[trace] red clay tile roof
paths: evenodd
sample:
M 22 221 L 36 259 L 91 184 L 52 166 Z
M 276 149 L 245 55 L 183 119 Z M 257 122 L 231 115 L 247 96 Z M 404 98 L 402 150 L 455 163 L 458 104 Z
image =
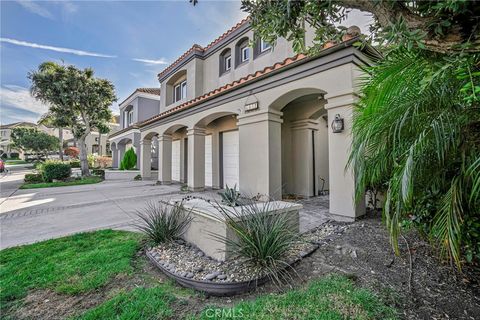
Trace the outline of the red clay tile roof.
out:
M 136 90 L 120 103 L 118 104 L 120 105 L 122 104 L 133 96 L 135 93 L 140 92 L 149 94 L 156 95 L 160 96 L 160 88 L 137 88 Z
M 266 67 L 263 70 L 250 74 L 235 81 L 213 90 L 205 94 L 188 101 L 144 121 L 139 123 L 139 127 L 142 127 L 148 124 L 152 123 L 169 115 L 194 106 L 200 103 L 231 90 L 239 86 L 247 83 L 266 75 L 271 72 L 276 71 L 294 63 L 302 60 L 306 58 L 307 56 L 303 54 L 298 54 L 293 57 L 287 58 L 281 62 L 276 63 L 272 66 Z
M 177 59 L 171 64 L 163 70 L 158 74 L 158 78 L 160 78 L 171 70 L 193 51 L 196 51 L 200 53 L 203 53 L 224 39 L 230 34 L 249 21 L 249 17 L 247 17 L 225 32 L 220 36 L 210 43 L 205 47 L 195 44 L 185 52 Z

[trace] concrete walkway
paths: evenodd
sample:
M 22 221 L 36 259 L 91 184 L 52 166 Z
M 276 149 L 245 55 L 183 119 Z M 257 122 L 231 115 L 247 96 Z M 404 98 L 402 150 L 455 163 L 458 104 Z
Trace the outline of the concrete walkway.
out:
M 2 192 L 2 197 L 0 205 L 0 249 L 31 243 L 81 232 L 110 228 L 114 229 L 135 230 L 134 224 L 137 219 L 137 212 L 142 210 L 148 202 L 182 197 L 179 184 L 169 185 L 156 185 L 154 181 L 105 181 L 97 184 L 51 188 L 17 190 L 23 179 L 25 171 L 11 172 L 0 180 L 0 188 Z M 302 232 L 317 226 L 326 220 L 324 213 L 329 210 L 320 204 L 325 205 L 326 198 L 320 199 L 311 203 L 304 203 L 305 209 L 300 214 L 300 228 Z M 218 191 L 206 191 L 201 193 L 191 193 L 188 195 L 219 199 Z
M 156 186 L 153 181 L 111 181 L 90 185 L 72 186 L 66 187 L 18 190 L 0 205 L 0 248 L 3 248 L 30 243 L 80 232 L 98 229 L 113 228 L 132 229 L 132 224 L 136 219 L 136 211 L 142 209 L 148 202 L 175 194 L 179 191 L 180 186 L 175 185 L 167 186 Z M 3 179 L 0 186 L 3 190 Z

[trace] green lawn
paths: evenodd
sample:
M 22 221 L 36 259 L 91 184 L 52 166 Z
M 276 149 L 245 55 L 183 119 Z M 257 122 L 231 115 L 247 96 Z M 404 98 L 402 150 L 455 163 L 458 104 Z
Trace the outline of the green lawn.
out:
M 5 163 L 7 165 L 23 164 L 25 164 L 29 163 L 23 160 L 6 160 Z
M 102 181 L 101 177 L 95 176 L 90 176 L 92 177 L 88 177 L 76 180 L 65 182 L 55 182 L 37 183 L 29 184 L 25 183 L 19 188 L 22 189 L 28 189 L 43 188 L 56 187 L 69 186 L 80 185 L 93 184 L 98 183 Z
M 104 230 L 91 233 L 85 233 L 58 239 L 50 240 L 30 245 L 7 249 L 0 251 L 0 301 L 1 309 L 8 308 L 10 303 L 25 296 L 29 289 L 35 289 L 48 288 L 60 293 L 75 294 L 85 292 L 103 286 L 113 277 L 119 274 L 128 274 L 133 271 L 132 260 L 139 247 L 139 234 L 120 231 Z
M 311 282 L 307 288 L 294 290 L 281 294 L 267 294 L 246 302 L 239 302 L 232 308 L 222 309 L 199 301 L 199 296 L 192 291 L 183 289 L 171 283 L 160 283 L 157 275 L 144 273 L 135 261 L 148 261 L 136 259 L 136 254 L 141 247 L 142 236 L 135 233 L 120 231 L 105 230 L 86 233 L 0 251 L 0 302 L 2 314 L 7 316 L 22 304 L 22 300 L 30 289 L 49 289 L 69 295 L 76 295 L 97 290 L 108 290 L 106 284 L 118 276 L 128 279 L 135 274 L 144 277 L 146 286 L 140 286 L 132 290 L 126 287 L 116 291 L 108 291 L 109 299 L 88 310 L 78 310 L 76 319 L 253 319 L 317 319 L 321 320 L 352 319 L 396 319 L 395 310 L 384 305 L 379 297 L 367 290 L 356 287 L 352 281 L 343 276 L 330 276 Z

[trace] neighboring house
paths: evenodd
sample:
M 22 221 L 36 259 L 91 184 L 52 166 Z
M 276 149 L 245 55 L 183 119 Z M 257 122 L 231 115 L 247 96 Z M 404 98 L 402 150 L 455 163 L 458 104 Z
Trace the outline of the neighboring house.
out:
M 118 131 L 109 136 L 110 142 L 112 147 L 113 167 L 118 167 L 126 150 L 133 147 L 138 156 L 137 159 L 137 169 L 140 165 L 140 155 L 139 157 L 141 135 L 137 124 L 142 122 L 160 113 L 160 88 L 137 88 L 129 97 L 119 104 L 120 112 L 119 120 L 120 126 Z M 153 160 L 151 166 L 156 170 L 158 163 L 156 153 L 157 148 L 154 147 L 159 143 L 154 139 L 151 158 Z
M 280 38 L 274 48 L 261 40 L 249 47 L 254 35 L 248 19 L 242 21 L 205 47 L 194 45 L 174 62 L 157 75 L 161 86 L 159 113 L 148 119 L 133 118 L 126 128 L 110 136 L 114 153 L 114 166 L 125 152 L 118 139 L 134 132 L 136 136 L 131 139 L 139 154 L 139 165 L 143 179 L 157 177 L 159 183 L 168 184 L 176 181 L 186 183 L 190 190 L 238 186 L 242 193 L 253 196 L 259 194 L 280 200 L 284 194 L 294 194 L 307 197 L 317 195 L 322 191 L 329 190 L 329 212 L 340 219 L 351 220 L 364 213 L 365 203 L 354 203 L 354 181 L 351 169 L 346 169 L 351 141 L 351 119 L 353 104 L 357 101 L 356 80 L 362 73 L 359 66 L 372 63 L 368 57 L 379 53 L 368 45 L 357 47 L 352 45 L 358 40 L 358 27 L 350 28 L 340 44 L 326 43 L 323 50 L 313 58 L 294 53 L 291 44 Z M 158 151 L 158 173 L 152 174 L 152 150 Z M 308 29 L 307 42 L 313 38 L 313 33 Z M 123 101 L 121 111 L 125 113 L 127 103 Z M 128 98 L 133 99 L 137 91 Z
M 10 157 L 11 153 L 19 153 L 20 158 L 24 159 L 24 154 L 22 150 L 18 150 L 13 147 L 13 142 L 11 139 L 11 133 L 13 128 L 18 127 L 34 127 L 40 130 L 56 137 L 60 136 L 58 128 L 54 128 L 36 124 L 28 122 L 19 122 L 0 126 L 0 154 L 4 153 L 7 154 L 7 157 Z M 63 131 L 63 135 L 64 141 L 73 137 L 72 133 L 68 130 L 64 129 Z
M 109 135 L 118 131 L 120 126 L 118 122 L 118 116 L 113 119 L 115 120 L 108 124 L 110 131 L 108 134 L 101 134 L 97 131 L 93 131 L 86 137 L 85 142 L 87 154 L 91 154 L 103 156 L 111 156 L 112 154 L 110 146 L 110 142 L 108 138 Z M 70 138 L 65 140 L 66 145 L 70 147 L 71 146 L 76 146 L 76 143 L 72 135 Z

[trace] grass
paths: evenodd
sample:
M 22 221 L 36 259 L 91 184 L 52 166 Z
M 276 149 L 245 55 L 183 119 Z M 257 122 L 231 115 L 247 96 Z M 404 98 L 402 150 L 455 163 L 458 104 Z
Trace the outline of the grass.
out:
M 140 245 L 140 236 L 135 233 L 121 231 L 103 230 L 95 232 L 79 234 L 58 239 L 50 240 L 30 245 L 7 249 L 0 251 L 0 303 L 2 311 L 8 308 L 11 303 L 24 297 L 30 289 L 51 289 L 59 293 L 76 294 L 99 288 L 107 283 L 112 277 L 122 274 L 128 274 L 133 271 L 132 260 Z
M 110 320 L 119 320 L 163 319 L 171 319 L 173 311 L 170 305 L 176 298 L 162 287 L 144 288 L 140 287 L 127 292 L 123 292 L 94 308 L 89 310 L 85 313 L 77 318 L 79 320 L 93 320 L 97 319 Z
M 325 320 L 348 319 L 396 319 L 395 310 L 385 305 L 381 299 L 370 291 L 356 287 L 353 281 L 343 276 L 335 275 L 313 281 L 307 288 L 292 290 L 282 294 L 274 294 L 262 295 L 253 300 L 238 303 L 231 308 L 222 308 L 199 304 L 198 295 L 192 291 L 180 288 L 171 282 L 159 284 L 157 276 L 150 274 L 145 274 L 146 285 L 131 290 L 123 289 L 107 292 L 108 299 L 87 310 L 78 310 L 75 319 L 81 320 L 96 319 L 232 319 L 312 319 Z M 98 290 L 109 290 L 107 284 L 114 279 L 127 279 L 144 268 L 136 268 L 136 261 L 148 263 L 146 259 L 135 260 L 136 253 L 140 247 L 143 238 L 140 234 L 123 231 L 103 230 L 94 232 L 80 234 L 0 251 L 0 302 L 2 314 L 8 316 L 8 312 L 19 306 L 29 290 L 42 289 L 50 289 L 60 293 L 75 295 Z
M 24 160 L 6 160 L 5 163 L 7 165 L 23 164 L 26 164 L 29 163 Z
M 251 319 L 259 320 L 264 319 L 313 319 L 317 320 L 368 319 L 397 319 L 395 310 L 384 305 L 380 299 L 368 290 L 356 288 L 351 280 L 343 276 L 333 275 L 313 282 L 304 290 L 293 290 L 284 294 L 276 295 L 264 295 L 253 301 L 239 303 L 231 309 L 210 307 L 205 309 L 201 315 L 201 319 L 240 319 L 244 320 Z
M 35 183 L 31 183 L 29 184 L 25 183 L 19 188 L 22 189 L 32 189 L 39 188 L 60 187 L 67 186 L 82 185 L 99 183 L 99 182 L 103 181 L 101 177 L 93 176 L 76 180 L 64 182 L 63 181 L 59 182 L 55 182 Z

